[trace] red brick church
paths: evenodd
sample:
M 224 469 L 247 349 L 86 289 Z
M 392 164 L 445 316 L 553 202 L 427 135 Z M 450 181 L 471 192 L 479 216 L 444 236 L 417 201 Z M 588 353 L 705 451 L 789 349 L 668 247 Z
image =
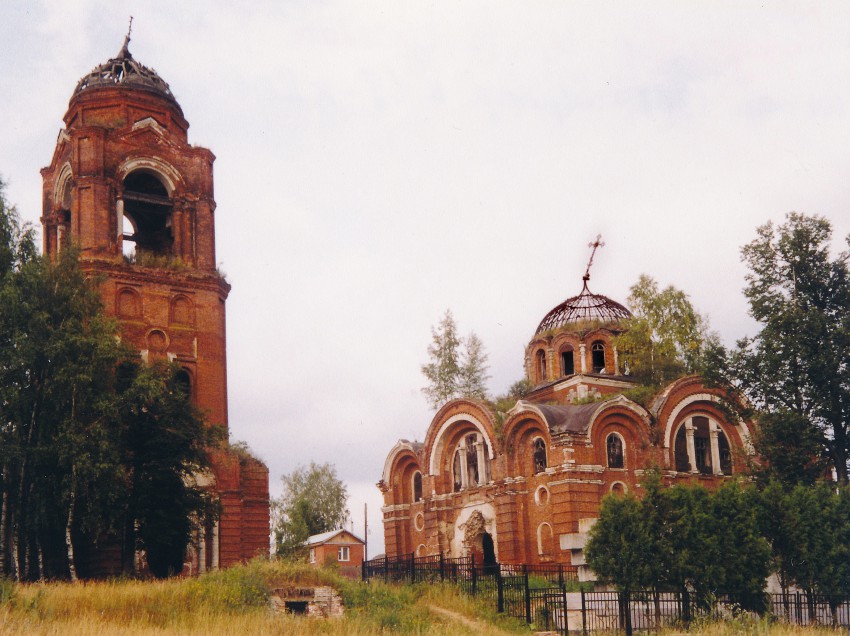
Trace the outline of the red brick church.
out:
M 382 491 L 385 541 L 388 556 L 407 554 L 459 556 L 474 554 L 477 562 L 572 564 L 579 567 L 580 578 L 591 577 L 582 557 L 588 531 L 597 517 L 602 497 L 611 492 L 638 492 L 646 469 L 660 466 L 665 483 L 694 480 L 711 485 L 741 470 L 740 461 L 750 451 L 750 423 L 729 418 L 732 409 L 723 409 L 721 391 L 707 387 L 698 376 L 683 377 L 661 390 L 648 409 L 622 395 L 636 384 L 618 354 L 615 339 L 631 314 L 623 305 L 589 290 L 587 273 L 580 293 L 560 303 L 542 318 L 525 350 L 525 374 L 533 390 L 506 413 L 497 413 L 484 402 L 465 399 L 451 400 L 435 414 L 421 443 L 401 440 L 388 453 L 379 487 Z
M 167 360 L 177 363 L 193 400 L 210 423 L 228 425 L 227 396 L 225 306 L 230 286 L 216 270 L 215 239 L 216 205 L 213 194 L 213 152 L 188 143 L 188 121 L 166 82 L 155 71 L 137 62 L 128 50 L 129 34 L 119 54 L 83 77 L 74 89 L 50 165 L 43 169 L 43 250 L 51 257 L 70 244 L 78 246 L 83 270 L 99 278 L 105 309 L 119 320 L 122 339 L 136 347 L 144 361 Z M 197 535 L 189 565 L 192 572 L 227 566 L 269 551 L 269 518 L 268 468 L 244 454 L 221 451 L 214 456 L 214 475 L 201 476 L 219 495 L 223 508 L 220 520 Z

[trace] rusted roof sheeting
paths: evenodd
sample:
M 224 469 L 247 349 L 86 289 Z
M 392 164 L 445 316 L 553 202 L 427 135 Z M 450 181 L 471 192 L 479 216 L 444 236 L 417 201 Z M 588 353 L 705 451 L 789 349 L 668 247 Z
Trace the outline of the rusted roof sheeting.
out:
M 566 433 L 580 434 L 587 432 L 592 416 L 603 403 L 600 402 L 581 405 L 547 405 L 535 404 L 545 418 L 551 434 Z

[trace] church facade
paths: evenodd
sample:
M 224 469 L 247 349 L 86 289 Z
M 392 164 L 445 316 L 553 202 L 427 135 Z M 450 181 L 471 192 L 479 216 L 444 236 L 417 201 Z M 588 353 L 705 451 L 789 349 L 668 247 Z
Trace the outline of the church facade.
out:
M 378 487 L 382 490 L 385 543 L 388 556 L 441 554 L 453 557 L 475 554 L 476 562 L 574 565 L 582 579 L 593 578 L 582 555 L 588 532 L 596 520 L 602 498 L 609 493 L 639 492 L 647 469 L 658 468 L 665 484 L 694 481 L 711 486 L 741 470 L 750 448 L 750 423 L 735 419 L 723 405 L 723 392 L 705 385 L 698 376 L 683 377 L 658 392 L 648 409 L 622 395 L 636 384 L 625 368 L 614 342 L 631 313 L 619 303 L 588 290 L 589 274 L 585 274 L 582 292 L 555 307 L 543 318 L 526 348 L 524 367 L 532 391 L 506 413 L 497 413 L 485 402 L 465 399 L 451 400 L 436 413 L 421 442 L 399 441 L 388 454 Z
M 105 309 L 119 321 L 121 338 L 139 351 L 142 361 L 167 360 L 180 366 L 179 379 L 187 386 L 191 398 L 210 424 L 228 425 L 227 398 L 225 303 L 231 286 L 216 271 L 215 240 L 215 201 L 213 195 L 213 152 L 188 143 L 188 123 L 170 89 L 155 71 L 138 63 L 128 51 L 129 35 L 120 53 L 82 78 L 73 92 L 49 167 L 43 168 L 43 251 L 52 257 L 73 243 L 79 250 L 82 270 L 99 280 Z M 269 551 L 269 514 L 268 469 L 260 462 L 243 454 L 215 450 L 213 475 L 201 476 L 218 495 L 222 504 L 221 519 L 198 535 L 188 564 L 193 572 L 227 566 Z M 99 563 L 101 574 L 113 574 L 113 563 Z

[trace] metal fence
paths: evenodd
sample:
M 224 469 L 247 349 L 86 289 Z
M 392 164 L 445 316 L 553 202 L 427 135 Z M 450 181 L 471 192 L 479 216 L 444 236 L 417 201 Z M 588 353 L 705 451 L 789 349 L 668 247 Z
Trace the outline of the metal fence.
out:
M 578 590 L 577 567 L 562 565 L 524 565 L 476 563 L 474 557 L 447 558 L 441 555 L 424 557 L 410 556 L 374 559 L 363 563 L 362 572 L 364 580 L 376 578 L 389 582 L 405 583 L 450 581 L 463 591 L 492 603 L 498 611 L 525 621 L 536 628 L 565 635 L 569 633 L 655 631 L 669 627 L 687 628 L 694 617 L 707 616 L 720 619 L 759 614 L 746 608 L 760 608 L 760 614 L 795 625 L 820 625 L 850 628 L 850 598 L 797 593 L 742 597 L 738 595 L 717 595 L 711 603 L 699 605 L 689 592 L 633 591 L 628 593 Z

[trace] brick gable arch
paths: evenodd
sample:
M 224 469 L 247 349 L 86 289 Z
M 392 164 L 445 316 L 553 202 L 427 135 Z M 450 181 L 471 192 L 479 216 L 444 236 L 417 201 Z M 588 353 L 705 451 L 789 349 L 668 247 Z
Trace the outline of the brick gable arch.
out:
M 393 503 L 397 505 L 400 504 L 410 504 L 414 503 L 413 492 L 413 481 L 414 475 L 421 472 L 418 459 L 410 453 L 405 453 L 398 456 L 395 462 L 390 484 L 393 492 Z
M 162 184 L 167 190 L 169 197 L 173 198 L 185 187 L 185 180 L 179 170 L 169 163 L 159 158 L 144 154 L 127 157 L 116 169 L 116 179 L 122 183 L 131 174 L 135 172 L 146 172 L 159 178 Z
M 688 376 L 677 381 L 666 387 L 656 400 L 652 408 L 659 426 L 663 427 L 662 441 L 665 449 L 672 448 L 674 429 L 678 428 L 681 418 L 687 414 L 702 410 L 720 423 L 723 427 L 731 443 L 742 448 L 748 453 L 752 453 L 751 434 L 750 429 L 752 424 L 734 416 L 734 406 L 744 406 L 731 404 L 730 399 L 721 388 L 706 387 L 699 376 Z
M 593 449 L 594 462 L 607 470 L 614 471 L 633 470 L 646 464 L 642 451 L 650 445 L 651 424 L 648 413 L 638 405 L 620 395 L 618 398 L 605 403 L 606 407 L 595 413 L 591 420 L 588 430 L 588 438 Z M 612 457 L 612 450 L 614 455 L 619 457 Z
M 71 204 L 70 198 L 72 194 L 73 173 L 70 161 L 65 161 L 60 169 L 57 177 L 54 183 L 53 197 L 54 207 L 57 209 L 66 209 L 70 210 Z
M 547 425 L 541 415 L 533 411 L 523 410 L 512 415 L 504 425 L 503 430 L 506 475 L 516 477 L 534 475 L 534 444 L 536 439 L 541 439 L 545 445 L 546 457 L 546 466 L 552 465 L 549 458 L 552 446 L 552 442 Z
M 488 452 L 487 440 L 476 425 L 467 419 L 460 418 L 454 421 L 441 437 L 441 452 L 437 462 L 437 474 L 433 477 L 434 489 L 437 494 L 448 494 L 465 490 L 476 490 L 492 481 L 492 458 Z M 479 453 L 480 442 L 484 443 L 483 453 Z
M 457 437 L 451 432 L 461 425 L 474 429 L 482 435 L 488 457 L 491 461 L 495 458 L 497 449 L 496 444 L 495 424 L 492 414 L 484 404 L 473 400 L 465 399 L 457 399 L 449 402 L 440 409 L 431 421 L 424 442 L 424 460 L 422 464 L 428 475 L 439 476 L 446 451 L 446 443 L 449 437 Z
M 616 398 L 602 402 L 599 407 L 593 414 L 590 419 L 587 431 L 587 440 L 594 445 L 603 444 L 607 435 L 605 431 L 609 422 L 614 421 L 620 422 L 623 429 L 628 431 L 635 441 L 642 440 L 649 442 L 652 422 L 649 412 L 641 406 L 622 395 L 618 395 Z
M 721 406 L 722 398 L 709 394 L 695 394 L 683 400 L 673 409 L 665 425 L 665 436 L 664 440 L 665 462 L 670 469 L 680 472 L 692 472 L 696 468 L 690 465 L 697 461 L 698 447 L 691 458 L 687 438 L 689 434 L 696 437 L 697 445 L 700 439 L 707 440 L 708 447 L 714 453 L 713 446 L 718 445 L 717 453 L 721 454 L 725 451 L 733 456 L 741 451 L 750 455 L 752 451 L 749 439 L 749 432 L 745 422 L 730 423 L 727 414 Z M 711 465 L 710 473 L 727 475 L 738 472 L 740 468 L 735 468 L 735 462 L 729 459 L 725 462 L 726 466 L 719 473 L 717 464 L 721 457 L 713 457 L 708 461 Z M 681 463 L 685 468 L 676 466 Z M 677 451 L 680 456 L 677 463 Z M 701 469 L 697 472 L 706 472 Z
M 384 485 L 389 488 L 395 488 L 395 483 L 394 476 L 408 463 L 414 463 L 420 471 L 421 469 L 420 456 L 413 444 L 405 440 L 400 440 L 392 448 L 385 461 L 381 480 Z

